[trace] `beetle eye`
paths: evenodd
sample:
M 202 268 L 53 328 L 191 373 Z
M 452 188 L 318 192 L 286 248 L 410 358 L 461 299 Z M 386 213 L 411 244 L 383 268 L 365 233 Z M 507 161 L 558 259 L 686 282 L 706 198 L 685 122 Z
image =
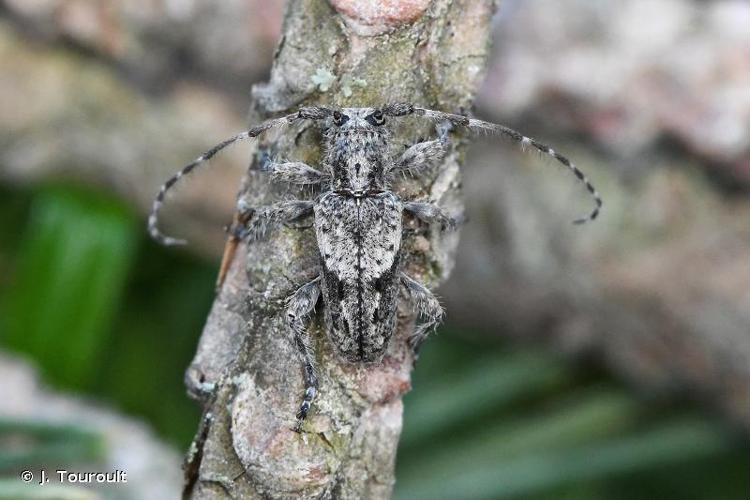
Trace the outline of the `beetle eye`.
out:
M 373 125 L 377 126 L 384 125 L 385 121 L 383 113 L 379 110 L 376 110 L 372 113 L 366 117 L 367 121 Z
M 338 111 L 334 111 L 333 116 L 334 122 L 337 126 L 341 126 L 342 125 L 347 121 L 348 121 L 349 117 Z

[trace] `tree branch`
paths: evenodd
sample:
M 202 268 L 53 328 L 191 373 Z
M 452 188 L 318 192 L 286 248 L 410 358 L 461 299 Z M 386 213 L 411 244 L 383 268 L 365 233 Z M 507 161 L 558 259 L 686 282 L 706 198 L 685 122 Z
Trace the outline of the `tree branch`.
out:
M 285 299 L 316 270 L 318 259 L 313 230 L 288 227 L 249 248 L 241 245 L 210 315 L 185 381 L 191 394 L 204 400 L 205 416 L 187 460 L 185 496 L 192 498 L 321 498 L 388 498 L 393 485 L 395 456 L 402 423 L 402 396 L 410 387 L 411 356 L 405 341 L 414 326 L 415 315 L 406 304 L 400 305 L 398 327 L 383 362 L 369 366 L 350 364 L 338 358 L 317 318 L 312 328 L 320 372 L 320 393 L 300 435 L 291 430 L 303 390 L 301 365 L 281 314 Z M 454 0 L 369 2 L 290 0 L 286 10 L 284 28 L 269 83 L 253 89 L 253 122 L 293 110 L 302 105 L 364 106 L 404 100 L 447 111 L 468 112 L 487 56 L 489 22 L 494 9 L 493 1 Z M 453 265 L 457 236 L 427 232 L 415 223 L 404 243 L 406 272 L 433 287 L 446 277 Z M 461 213 L 459 164 L 464 152 L 460 140 L 440 166 L 423 178 L 403 181 L 395 190 L 405 199 L 431 198 L 453 213 Z M 292 128 L 262 139 L 258 148 L 278 157 L 315 164 L 320 156 L 318 131 L 312 128 Z M 252 163 L 239 194 L 256 207 L 291 193 L 269 185 L 267 175 L 257 170 Z M 435 133 L 433 124 L 404 120 L 403 142 Z

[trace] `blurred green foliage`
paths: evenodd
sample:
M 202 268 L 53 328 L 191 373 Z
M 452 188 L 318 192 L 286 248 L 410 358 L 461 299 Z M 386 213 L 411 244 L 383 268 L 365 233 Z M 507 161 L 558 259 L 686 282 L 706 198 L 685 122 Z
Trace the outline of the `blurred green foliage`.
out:
M 135 244 L 134 218 L 117 203 L 91 193 L 72 189 L 48 188 L 34 196 L 21 244 L 17 272 L 13 285 L 13 293 L 8 295 L 2 309 L 5 320 L 4 340 L 10 347 L 26 353 L 43 363 L 47 375 L 58 384 L 82 389 L 92 380 L 111 332 L 112 319 L 122 295 L 126 278 L 132 262 Z
M 537 498 L 559 499 L 706 498 L 744 499 L 748 496 L 739 472 L 750 463 L 750 450 L 742 437 L 687 408 L 669 401 L 642 400 L 589 365 L 573 366 L 549 353 L 489 344 L 487 338 L 471 342 L 465 333 L 447 331 L 426 345 L 413 379 L 414 390 L 406 396 L 404 430 L 398 457 L 396 499 L 458 498 L 462 499 Z M 678 480 L 686 470 L 693 475 Z
M 97 433 L 71 424 L 54 424 L 43 422 L 20 421 L 7 418 L 0 418 L 0 443 L 22 436 L 24 444 L 20 446 L 5 446 L 0 454 L 0 471 L 15 471 L 29 468 L 31 463 L 35 465 L 48 464 L 64 464 L 92 462 L 101 459 L 106 451 L 103 437 Z
M 494 342 L 485 337 L 444 329 L 426 345 L 413 379 L 414 390 L 405 398 L 405 428 L 398 457 L 396 499 L 447 498 L 474 499 L 508 498 L 559 499 L 706 498 L 747 499 L 744 475 L 750 465 L 750 449 L 743 438 L 693 409 L 667 401 L 643 400 L 585 362 L 574 365 L 551 354 Z M 27 192 L 0 187 L 0 346 L 31 357 L 50 385 L 92 396 L 124 412 L 146 418 L 163 437 L 185 450 L 198 423 L 198 407 L 185 396 L 182 377 L 193 353 L 211 303 L 216 266 L 181 252 L 159 248 L 147 239 L 140 219 L 121 203 L 110 196 L 71 186 L 49 186 Z M 27 461 L 88 460 L 102 452 L 99 439 L 79 429 L 26 422 L 0 421 L 0 436 L 24 434 L 35 446 L 19 452 L 0 451 L 0 468 Z
M 45 186 L 30 192 L 19 192 L 5 188 L 0 194 L 0 234 L 4 235 L 0 249 L 0 270 L 3 288 L 0 298 L 0 340 L 2 346 L 32 358 L 47 382 L 59 388 L 91 394 L 126 412 L 147 417 L 163 435 L 183 447 L 189 443 L 199 416 L 198 407 L 185 397 L 182 375 L 189 362 L 213 297 L 211 286 L 215 271 L 214 266 L 182 253 L 168 252 L 148 240 L 140 220 L 122 203 L 110 196 L 73 186 Z

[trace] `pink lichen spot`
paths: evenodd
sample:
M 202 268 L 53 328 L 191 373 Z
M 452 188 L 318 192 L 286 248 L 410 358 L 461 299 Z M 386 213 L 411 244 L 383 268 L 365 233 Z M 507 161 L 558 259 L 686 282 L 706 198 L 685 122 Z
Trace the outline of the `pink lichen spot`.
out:
M 358 34 L 364 36 L 371 36 L 384 33 L 400 26 L 414 22 L 423 14 L 432 0 L 330 0 L 331 5 L 343 16 L 349 26 Z

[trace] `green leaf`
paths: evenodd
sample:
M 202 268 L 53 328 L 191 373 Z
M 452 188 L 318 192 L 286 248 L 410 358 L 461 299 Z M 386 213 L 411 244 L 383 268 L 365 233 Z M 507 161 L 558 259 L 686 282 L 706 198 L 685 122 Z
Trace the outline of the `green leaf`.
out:
M 422 366 L 417 367 L 418 373 L 414 385 L 416 389 L 405 398 L 405 425 L 401 443 L 401 447 L 411 447 L 464 421 L 468 410 L 475 416 L 501 405 L 507 405 L 515 401 L 562 385 L 571 378 L 561 363 L 543 355 L 527 352 L 515 352 L 510 354 L 501 353 L 482 357 L 467 366 L 460 365 L 452 367 L 444 362 L 431 371 L 436 375 L 425 381 L 425 372 L 420 373 Z M 435 353 L 444 358 L 443 354 L 430 352 L 431 358 Z
M 431 472 L 428 466 L 424 466 L 420 476 L 400 477 L 396 489 L 396 498 L 407 498 L 412 500 L 442 498 L 480 499 L 489 498 L 500 499 L 535 494 L 563 485 L 661 466 L 724 453 L 732 449 L 728 436 L 718 428 L 700 420 L 686 418 L 663 422 L 655 428 L 584 445 L 537 451 L 509 459 L 504 458 L 504 454 L 497 441 L 488 442 L 485 449 L 475 449 L 470 453 L 462 453 L 458 447 L 453 451 L 462 457 L 461 464 L 457 461 L 452 471 L 438 470 Z M 486 460 L 493 451 L 497 454 L 496 460 Z
M 0 443 L 5 443 L 0 449 L 0 470 L 13 470 L 48 464 L 77 464 L 101 460 L 105 454 L 105 438 L 97 432 L 71 424 L 64 424 L 40 421 L 20 420 L 8 418 L 0 418 Z
M 137 238 L 135 218 L 115 201 L 79 189 L 64 187 L 42 189 L 34 198 L 22 243 L 17 272 L 2 308 L 5 324 L 1 339 L 13 349 L 32 355 L 39 363 L 48 379 L 68 387 L 84 387 L 95 373 L 101 348 L 105 345 L 132 260 Z

